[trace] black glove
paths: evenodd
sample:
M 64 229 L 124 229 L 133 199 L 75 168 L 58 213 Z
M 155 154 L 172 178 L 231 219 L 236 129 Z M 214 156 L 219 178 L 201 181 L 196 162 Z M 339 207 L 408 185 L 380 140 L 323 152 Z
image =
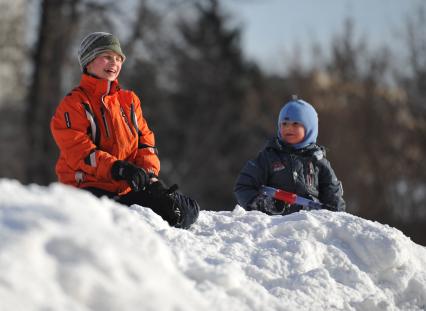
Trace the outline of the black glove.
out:
M 157 180 L 146 187 L 147 199 L 148 197 L 147 205 L 156 213 L 169 223 L 169 225 L 174 226 L 179 223 L 180 223 L 182 215 L 181 211 L 178 207 L 174 202 L 172 194 L 177 190 L 177 185 L 167 188 L 161 180 Z
M 257 210 L 265 213 L 269 215 L 280 215 L 285 214 L 286 210 L 288 207 L 288 205 L 282 202 L 276 200 L 268 196 L 263 195 L 259 195 L 254 199 L 250 205 L 251 209 L 253 210 Z
M 337 207 L 336 206 L 331 204 L 323 203 L 323 209 L 325 209 L 331 211 L 339 211 Z
M 159 215 L 172 226 L 179 228 L 187 229 L 197 220 L 200 209 L 199 204 L 193 199 L 177 191 L 178 187 L 175 183 L 172 187 L 167 187 L 161 180 L 157 180 L 147 185 L 145 191 L 140 193 L 144 196 L 142 205 L 151 208 L 155 213 Z
M 145 170 L 127 161 L 117 160 L 112 166 L 111 170 L 111 174 L 114 180 L 126 180 L 130 186 L 133 191 L 137 192 L 143 190 L 149 182 L 149 176 Z

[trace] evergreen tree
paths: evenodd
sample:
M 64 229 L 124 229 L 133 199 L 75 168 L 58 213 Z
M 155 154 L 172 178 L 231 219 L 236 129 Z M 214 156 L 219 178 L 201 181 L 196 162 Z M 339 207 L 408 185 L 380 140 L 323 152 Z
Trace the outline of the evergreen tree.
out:
M 243 160 L 235 156 L 245 148 L 247 137 L 242 126 L 241 121 L 245 108 L 245 97 L 250 81 L 250 66 L 244 61 L 240 45 L 240 29 L 228 27 L 228 17 L 224 14 L 216 0 L 209 0 L 206 5 L 196 5 L 197 19 L 193 22 L 183 21 L 179 22 L 180 43 L 173 48 L 176 61 L 175 76 L 176 90 L 171 97 L 172 105 L 170 113 L 175 116 L 167 142 L 167 155 L 173 158 L 173 168 L 170 172 L 174 171 L 185 187 L 199 196 L 203 208 L 212 209 L 232 206 L 233 198 L 233 183 Z

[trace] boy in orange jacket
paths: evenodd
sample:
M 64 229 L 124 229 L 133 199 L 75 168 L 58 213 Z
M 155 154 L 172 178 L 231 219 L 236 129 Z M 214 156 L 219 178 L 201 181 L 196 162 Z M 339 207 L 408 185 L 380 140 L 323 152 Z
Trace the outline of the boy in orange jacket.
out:
M 151 208 L 171 225 L 187 228 L 197 219 L 199 208 L 197 202 L 175 191 L 177 189 L 167 189 L 157 177 L 160 170 L 160 163 L 155 145 L 154 133 L 149 128 L 142 112 L 140 100 L 134 92 L 121 89 L 117 79 L 126 58 L 116 37 L 106 32 L 97 32 L 87 35 L 81 42 L 78 53 L 79 62 L 83 73 L 79 86 L 75 88 L 61 101 L 51 121 L 51 132 L 60 150 L 60 155 L 55 168 L 59 181 L 87 190 L 99 197 L 106 196 L 126 205 L 137 204 Z

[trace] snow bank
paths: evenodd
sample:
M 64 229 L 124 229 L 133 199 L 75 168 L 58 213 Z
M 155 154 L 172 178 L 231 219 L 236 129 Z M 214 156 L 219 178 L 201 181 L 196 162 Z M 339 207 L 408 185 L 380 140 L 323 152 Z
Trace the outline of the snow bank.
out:
M 106 199 L 99 200 L 87 193 L 57 184 L 48 187 L 24 186 L 15 181 L 0 180 L 0 310 L 7 310 L 269 310 L 426 310 L 426 248 L 416 244 L 396 229 L 344 213 L 332 213 L 327 211 L 303 212 L 285 216 L 270 217 L 258 212 L 247 212 L 237 206 L 233 212 L 201 212 L 198 222 L 188 231 L 171 228 L 150 210 L 136 205 L 129 209 Z
M 177 267 L 172 252 L 153 229 L 140 217 L 136 217 L 127 209 L 109 200 L 99 200 L 87 193 L 55 184 L 48 188 L 33 186 L 26 188 L 15 182 L 1 181 L 0 189 L 0 310 L 184 310 L 201 310 L 206 304 L 205 300 L 199 292 L 194 289 L 194 284 Z

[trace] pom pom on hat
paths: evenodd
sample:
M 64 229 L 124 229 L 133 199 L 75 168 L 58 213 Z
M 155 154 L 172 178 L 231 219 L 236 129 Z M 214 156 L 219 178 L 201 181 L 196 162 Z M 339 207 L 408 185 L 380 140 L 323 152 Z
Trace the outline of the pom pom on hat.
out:
M 79 48 L 78 53 L 78 58 L 80 65 L 82 71 L 84 71 L 85 67 L 94 59 L 100 54 L 107 51 L 113 51 L 122 56 L 124 63 L 125 56 L 121 49 L 119 41 L 116 37 L 109 33 L 103 32 L 93 32 L 85 37 L 82 41 Z

